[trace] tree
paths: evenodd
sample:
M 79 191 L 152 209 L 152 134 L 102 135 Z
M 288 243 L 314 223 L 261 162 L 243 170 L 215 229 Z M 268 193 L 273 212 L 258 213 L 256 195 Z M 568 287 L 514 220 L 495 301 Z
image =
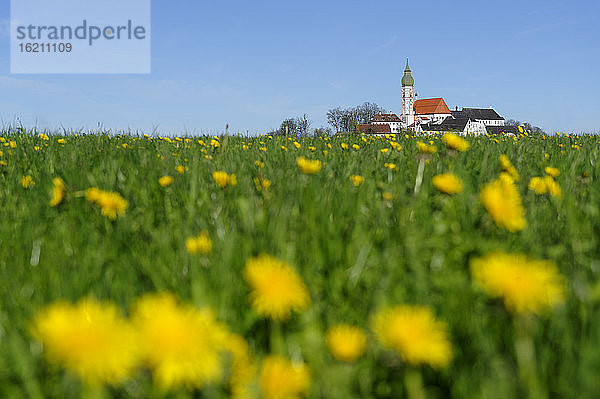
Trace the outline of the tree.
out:
M 541 128 L 537 126 L 535 126 L 528 122 L 523 122 L 516 120 L 512 119 L 508 119 L 505 123 L 506 125 L 511 126 L 522 126 L 525 131 L 531 134 L 536 135 L 541 135 L 545 134 L 545 131 Z
M 311 123 L 306 114 L 304 114 L 300 117 L 296 118 L 295 122 L 296 122 L 297 131 L 299 135 L 304 137 L 308 136 L 309 131 Z
M 279 130 L 279 134 L 286 135 L 297 135 L 298 133 L 298 128 L 296 123 L 296 119 L 292 118 L 287 118 L 282 122 Z
M 331 109 L 327 112 L 327 117 L 329 124 L 333 127 L 336 132 L 344 131 L 345 132 L 355 132 L 358 124 L 364 124 L 369 123 L 376 114 L 386 113 L 386 111 L 375 103 L 364 102 L 362 105 L 343 109 L 339 107 Z
M 328 110 L 327 115 L 327 119 L 329 123 L 333 128 L 336 133 L 340 131 L 342 124 L 342 120 L 344 112 L 341 108 L 337 107 L 336 108 Z
M 269 133 L 275 135 L 307 136 L 309 135 L 310 130 L 311 122 L 307 114 L 303 114 L 302 116 L 294 118 L 288 118 L 284 120 L 281 124 L 280 128 L 274 132 Z

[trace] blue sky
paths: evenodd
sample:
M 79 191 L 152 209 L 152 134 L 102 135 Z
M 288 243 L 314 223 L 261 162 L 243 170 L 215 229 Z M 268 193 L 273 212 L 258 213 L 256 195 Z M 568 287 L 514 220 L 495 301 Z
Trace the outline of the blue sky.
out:
M 95 128 L 100 125 L 112 129 L 156 130 L 162 134 L 221 133 L 228 122 L 230 131 L 255 134 L 277 128 L 283 119 L 307 113 L 314 127 L 327 126 L 326 111 L 336 106 L 355 106 L 369 100 L 400 115 L 401 107 L 400 79 L 408 56 L 419 98 L 443 97 L 450 108 L 465 106 L 494 107 L 503 117 L 530 121 L 549 131 L 600 132 L 600 24 L 600 5 L 595 1 L 443 1 L 414 2 L 382 1 L 221 1 L 217 2 L 152 0 L 152 73 L 144 75 L 10 75 L 9 4 L 3 1 L 0 10 L 0 114 L 4 125 L 20 119 L 24 125 L 52 128 Z

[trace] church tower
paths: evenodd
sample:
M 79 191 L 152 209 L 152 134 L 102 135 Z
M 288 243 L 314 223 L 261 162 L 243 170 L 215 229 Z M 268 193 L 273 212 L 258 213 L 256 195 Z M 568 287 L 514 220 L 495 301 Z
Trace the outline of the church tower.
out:
M 414 104 L 414 80 L 411 74 L 411 71 L 408 64 L 408 57 L 407 59 L 406 67 L 401 81 L 402 87 L 402 119 L 406 126 L 406 127 L 410 127 L 414 125 L 415 121 Z

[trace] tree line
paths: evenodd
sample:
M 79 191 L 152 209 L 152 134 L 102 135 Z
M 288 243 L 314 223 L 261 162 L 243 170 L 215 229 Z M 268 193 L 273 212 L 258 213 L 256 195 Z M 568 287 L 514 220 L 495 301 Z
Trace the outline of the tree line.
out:
M 310 135 L 331 135 L 338 132 L 356 132 L 358 124 L 368 124 L 375 114 L 387 113 L 387 111 L 375 103 L 366 102 L 361 105 L 347 108 L 338 107 L 327 110 L 327 121 L 331 127 L 319 127 L 311 130 L 312 123 L 306 114 L 296 117 L 287 118 L 283 121 L 278 129 L 269 133 L 273 135 L 309 136 Z

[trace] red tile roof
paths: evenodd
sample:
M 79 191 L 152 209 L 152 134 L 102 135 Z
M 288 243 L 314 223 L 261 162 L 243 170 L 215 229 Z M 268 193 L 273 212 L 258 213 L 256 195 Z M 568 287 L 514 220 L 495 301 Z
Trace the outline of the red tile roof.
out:
M 451 114 L 449 109 L 443 99 L 444 98 L 432 98 L 430 99 L 421 99 L 414 102 L 415 115 L 432 114 Z
M 371 122 L 401 122 L 401 119 L 395 114 L 375 114 L 371 120 Z
M 358 123 L 357 128 L 360 133 L 371 134 L 390 134 L 391 132 L 391 128 L 389 124 L 359 124 Z

